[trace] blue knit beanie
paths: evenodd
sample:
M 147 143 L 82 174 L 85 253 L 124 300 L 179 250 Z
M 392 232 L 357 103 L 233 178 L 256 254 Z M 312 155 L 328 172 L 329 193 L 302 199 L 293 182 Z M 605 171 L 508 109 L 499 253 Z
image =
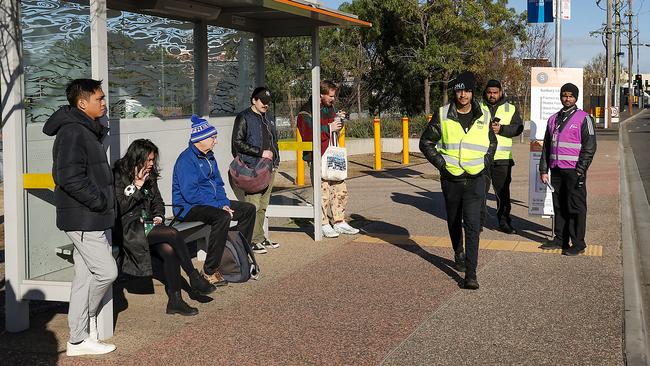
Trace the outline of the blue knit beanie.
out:
M 202 118 L 197 115 L 192 115 L 191 117 L 192 127 L 190 141 L 193 143 L 199 142 L 205 139 L 217 134 L 217 131 L 215 127 L 209 124 L 207 120 Z

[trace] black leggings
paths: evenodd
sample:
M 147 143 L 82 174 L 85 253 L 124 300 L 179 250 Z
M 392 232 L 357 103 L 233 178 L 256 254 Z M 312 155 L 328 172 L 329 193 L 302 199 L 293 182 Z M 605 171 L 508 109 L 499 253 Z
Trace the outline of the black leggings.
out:
M 181 287 L 180 267 L 182 267 L 185 273 L 189 275 L 195 270 L 192 264 L 187 246 L 181 235 L 176 229 L 161 225 L 157 225 L 151 231 L 147 237 L 152 257 L 152 264 L 154 271 L 158 270 L 162 267 L 167 288 L 169 292 L 173 292 L 180 291 Z

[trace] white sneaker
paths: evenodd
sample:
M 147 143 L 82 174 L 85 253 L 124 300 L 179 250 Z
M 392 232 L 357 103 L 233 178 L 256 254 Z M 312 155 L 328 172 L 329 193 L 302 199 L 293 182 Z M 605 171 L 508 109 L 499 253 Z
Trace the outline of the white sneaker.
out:
M 96 316 L 92 317 L 89 317 L 89 338 L 93 340 L 98 341 L 98 337 L 97 322 Z
M 107 354 L 115 350 L 117 346 L 92 340 L 91 338 L 86 338 L 82 343 L 76 344 L 67 343 L 66 354 L 68 356 L 93 355 Z
M 347 223 L 345 221 L 338 223 L 334 224 L 334 230 L 339 233 L 344 234 L 354 235 L 359 233 L 359 230 L 351 226 Z
M 330 238 L 335 238 L 339 236 L 339 233 L 329 224 L 327 224 L 322 226 L 322 232 L 325 237 Z

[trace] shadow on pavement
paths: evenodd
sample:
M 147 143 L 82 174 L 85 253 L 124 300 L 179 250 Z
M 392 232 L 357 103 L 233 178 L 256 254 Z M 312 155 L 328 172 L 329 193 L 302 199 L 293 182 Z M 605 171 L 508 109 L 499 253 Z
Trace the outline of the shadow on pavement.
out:
M 392 200 L 397 203 L 408 205 L 416 208 L 426 213 L 446 221 L 446 211 L 442 192 L 434 191 L 421 191 L 415 192 L 417 195 L 406 194 L 398 192 L 392 192 Z M 542 225 L 517 216 L 511 215 L 513 225 L 517 230 L 517 235 L 535 242 L 542 242 L 549 237 L 545 232 L 550 232 L 550 229 Z M 488 216 L 486 222 L 485 228 L 492 230 L 497 230 L 498 226 L 496 222 L 496 210 L 488 205 Z M 497 199 L 493 194 L 489 194 L 487 199 L 494 200 Z
M 67 312 L 67 307 L 62 306 L 58 303 L 39 301 L 44 300 L 45 296 L 43 292 L 39 290 L 29 290 L 24 297 L 32 299 L 30 309 L 30 327 L 25 331 L 14 333 L 10 333 L 4 330 L 4 326 L 0 333 L 0 364 L 13 365 L 56 365 L 59 359 L 59 343 L 54 333 L 47 329 L 48 324 L 56 314 L 63 312 Z M 54 306 L 56 310 L 41 311 L 35 312 L 33 308 L 38 303 L 44 303 L 48 308 Z M 6 283 L 5 293 L 14 294 L 14 291 L 10 283 Z M 3 325 L 5 321 L 4 306 L 0 316 Z
M 357 214 L 351 215 L 352 221 L 360 223 L 367 222 L 368 224 L 363 227 L 364 234 L 371 237 L 376 237 L 410 253 L 417 255 L 431 264 L 447 275 L 456 282 L 460 286 L 463 280 L 461 276 L 452 268 L 454 261 L 428 252 L 414 241 L 410 239 L 404 240 L 403 237 L 409 237 L 410 233 L 406 228 L 382 221 L 374 220 L 369 220 L 362 216 Z M 400 236 L 400 239 L 385 235 Z
M 153 280 L 157 280 L 165 286 L 165 297 L 168 291 L 164 276 L 162 260 L 152 256 L 152 261 L 153 277 L 138 277 L 122 273 L 118 279 L 113 285 L 113 300 L 114 304 L 113 309 L 114 315 L 113 319 L 114 323 L 114 327 L 117 325 L 119 313 L 128 309 L 128 299 L 126 298 L 125 291 L 131 294 L 135 294 L 149 296 L 155 296 L 155 292 Z M 181 276 L 181 290 L 187 294 L 183 298 L 192 307 L 192 300 L 201 303 L 207 303 L 213 301 L 212 297 L 199 294 L 192 290 L 185 278 Z M 159 311 L 164 315 L 165 309 L 163 308 Z

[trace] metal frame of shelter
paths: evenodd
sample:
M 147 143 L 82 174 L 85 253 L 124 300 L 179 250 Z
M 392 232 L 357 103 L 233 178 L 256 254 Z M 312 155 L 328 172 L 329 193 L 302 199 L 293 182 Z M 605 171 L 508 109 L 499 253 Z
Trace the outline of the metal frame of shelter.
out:
M 194 22 L 195 81 L 198 93 L 195 101 L 197 114 L 208 115 L 208 65 L 207 26 L 212 25 L 255 33 L 256 47 L 256 85 L 264 85 L 264 37 L 311 36 L 312 70 L 312 111 L 320 110 L 320 76 L 319 27 L 372 26 L 353 15 L 321 7 L 313 1 L 281 0 L 89 0 L 90 10 L 91 64 L 92 78 L 102 80 L 108 85 L 107 8 L 190 21 Z M 12 332 L 20 331 L 29 327 L 29 300 L 69 301 L 70 282 L 30 280 L 26 278 L 27 251 L 26 246 L 26 189 L 35 185 L 25 175 L 26 137 L 26 125 L 23 101 L 25 96 L 20 21 L 20 0 L 1 0 L 0 20 L 0 68 L 1 74 L 0 97 L 2 104 L 4 177 L 6 330 Z M 322 240 L 321 219 L 321 190 L 313 189 L 313 206 L 282 206 L 268 207 L 275 213 L 269 216 L 314 218 L 314 240 Z M 98 317 L 99 337 L 104 339 L 113 335 L 112 293 L 104 298 L 104 305 Z M 313 151 L 320 151 L 320 129 L 313 128 Z M 313 166 L 320 166 L 321 154 L 313 154 Z M 313 123 L 320 126 L 320 113 L 313 113 Z M 314 181 L 320 181 L 320 169 L 314 169 Z

